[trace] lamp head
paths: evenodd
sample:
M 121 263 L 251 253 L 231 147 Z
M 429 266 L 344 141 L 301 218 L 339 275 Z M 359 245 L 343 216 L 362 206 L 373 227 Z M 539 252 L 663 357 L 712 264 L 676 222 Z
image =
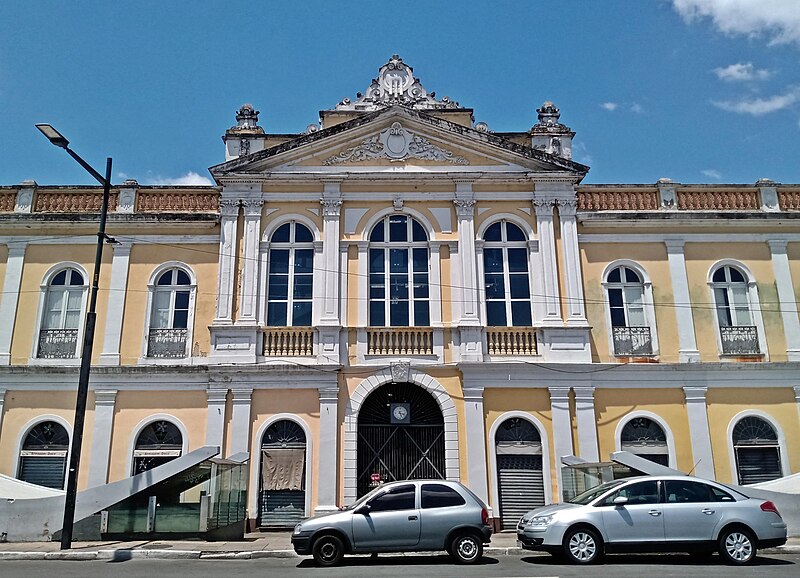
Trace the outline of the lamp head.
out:
M 52 125 L 44 123 L 34 125 L 52 144 L 61 148 L 67 148 L 69 141 L 55 129 Z

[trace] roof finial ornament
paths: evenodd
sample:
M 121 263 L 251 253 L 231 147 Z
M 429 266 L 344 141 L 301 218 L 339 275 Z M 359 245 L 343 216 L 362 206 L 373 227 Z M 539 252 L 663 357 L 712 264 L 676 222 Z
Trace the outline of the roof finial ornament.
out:
M 246 103 L 237 111 L 236 116 L 237 125 L 232 129 L 245 130 L 250 130 L 258 128 L 258 116 L 261 112 L 255 110 L 252 104 Z

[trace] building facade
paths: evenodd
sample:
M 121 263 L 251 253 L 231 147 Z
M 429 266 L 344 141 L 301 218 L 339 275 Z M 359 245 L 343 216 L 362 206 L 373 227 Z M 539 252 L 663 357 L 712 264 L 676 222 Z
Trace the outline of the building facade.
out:
M 800 472 L 800 413 L 800 188 L 763 179 L 752 185 L 685 185 L 661 178 L 656 184 L 583 185 L 588 168 L 572 160 L 572 132 L 551 102 L 543 103 L 530 130 L 494 133 L 457 102 L 425 91 L 410 67 L 395 55 L 357 99 L 344 99 L 301 134 L 269 134 L 251 105 L 242 106 L 224 137 L 226 161 L 210 168 L 214 187 L 152 187 L 129 181 L 114 187 L 107 231 L 117 242 L 106 247 L 100 280 L 97 330 L 79 488 L 118 480 L 205 445 L 219 446 L 223 456 L 250 451 L 249 515 L 254 526 L 282 526 L 306 515 L 351 503 L 378 482 L 411 477 L 460 479 L 490 504 L 495 518 L 506 523 L 533 504 L 557 501 L 565 487 L 561 458 L 571 455 L 595 463 L 622 449 L 703 477 L 745 485 Z M 40 186 L 32 181 L 0 189 L 0 474 L 63 488 L 101 190 L 94 187 Z

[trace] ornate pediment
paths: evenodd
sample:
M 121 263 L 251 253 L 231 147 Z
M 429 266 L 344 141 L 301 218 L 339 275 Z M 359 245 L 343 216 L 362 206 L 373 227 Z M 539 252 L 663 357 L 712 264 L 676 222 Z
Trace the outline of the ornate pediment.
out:
M 324 160 L 323 165 L 332 165 L 344 163 L 349 163 L 382 158 L 394 161 L 402 161 L 410 158 L 446 162 L 459 165 L 469 165 L 469 160 L 434 144 L 426 138 L 403 127 L 400 122 L 394 122 L 387 128 L 376 135 L 371 136 L 363 140 L 357 145 Z

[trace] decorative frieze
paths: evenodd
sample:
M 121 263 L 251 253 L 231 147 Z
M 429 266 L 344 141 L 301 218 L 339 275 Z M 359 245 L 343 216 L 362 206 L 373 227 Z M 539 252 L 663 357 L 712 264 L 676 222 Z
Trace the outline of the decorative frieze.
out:
M 760 210 L 761 205 L 756 191 L 733 190 L 723 191 L 683 191 L 677 190 L 677 202 L 679 210 Z
M 58 191 L 47 191 L 39 190 L 35 196 L 33 212 L 60 213 L 97 213 L 102 209 L 103 191 L 64 192 Z M 110 193 L 108 210 L 112 212 L 116 210 L 118 199 L 118 193 Z
M 138 190 L 136 205 L 137 212 L 215 212 L 222 209 L 218 192 L 192 192 L 170 191 L 156 191 Z

